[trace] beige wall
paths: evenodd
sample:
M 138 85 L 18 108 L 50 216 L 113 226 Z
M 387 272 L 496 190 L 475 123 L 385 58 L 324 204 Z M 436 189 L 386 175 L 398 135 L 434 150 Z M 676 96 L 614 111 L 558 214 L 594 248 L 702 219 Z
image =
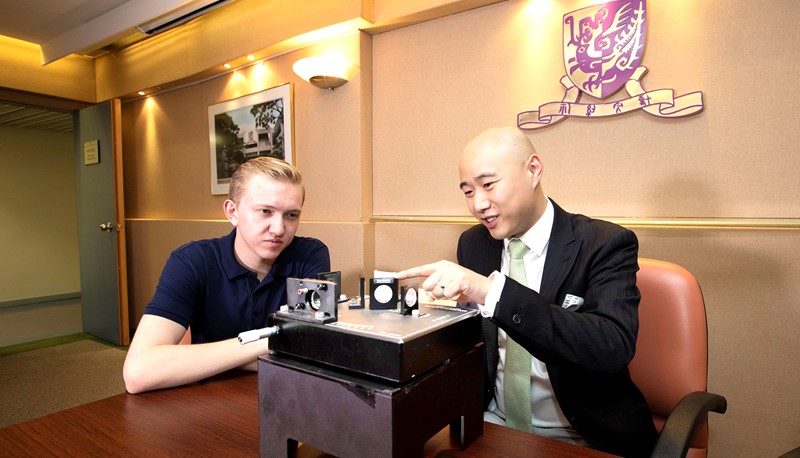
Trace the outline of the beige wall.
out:
M 611 119 L 573 119 L 531 134 L 545 165 L 545 190 L 565 206 L 595 215 L 619 217 L 647 217 L 798 218 L 797 199 L 785 198 L 800 195 L 800 182 L 787 164 L 795 161 L 800 130 L 786 127 L 794 114 L 792 101 L 800 90 L 781 83 L 791 73 L 800 52 L 800 40 L 788 40 L 778 46 L 742 33 L 752 24 L 769 24 L 779 30 L 791 30 L 800 13 L 794 0 L 773 1 L 770 8 L 752 8 L 749 2 L 706 1 L 688 8 L 685 1 L 648 2 L 647 42 L 643 63 L 650 70 L 643 80 L 646 89 L 672 88 L 676 95 L 703 90 L 707 109 L 696 116 L 672 120 L 656 118 L 639 111 Z M 571 1 L 564 7 L 537 10 L 528 2 L 505 2 L 380 35 L 374 37 L 374 84 L 375 214 L 466 215 L 455 166 L 461 148 L 468 139 L 487 127 L 515 124 L 516 114 L 562 98 L 561 15 L 594 1 Z M 402 200 L 397 197 L 397 189 L 404 189 Z M 412 168 L 415 173 L 397 173 Z
M 3 177 L 0 181 L 0 217 L 2 224 L 0 231 L 0 303 L 41 297 L 74 294 L 80 290 L 77 238 L 76 198 L 72 135 L 33 129 L 0 127 L 0 167 Z
M 39 340 L 79 333 L 83 330 L 82 326 L 81 299 L 73 297 L 69 299 L 34 303 L 29 303 L 23 306 L 0 307 L 0 347 L 21 344 Z
M 132 324 L 148 301 L 169 251 L 191 239 L 221 235 L 230 229 L 221 214 L 222 197 L 210 195 L 207 106 L 290 81 L 294 89 L 296 164 L 305 175 L 308 196 L 300 232 L 323 239 L 331 248 L 333 267 L 344 272 L 346 293 L 355 294 L 357 276 L 374 268 L 392 270 L 441 258 L 454 259 L 456 240 L 469 218 L 458 188 L 456 161 L 463 144 L 485 127 L 514 124 L 517 113 L 562 98 L 561 17 L 566 13 L 598 2 L 586 0 L 551 2 L 434 1 L 430 2 L 349 2 L 324 17 L 295 10 L 277 35 L 267 26 L 247 26 L 251 20 L 216 11 L 225 18 L 223 27 L 195 25 L 176 37 L 158 38 L 98 62 L 98 93 L 116 97 L 168 77 L 184 82 L 231 57 L 267 49 L 267 75 L 255 79 L 252 68 L 123 104 L 124 160 Z M 728 397 L 729 412 L 711 417 L 711 457 L 776 456 L 800 444 L 800 373 L 798 368 L 800 315 L 797 253 L 800 186 L 793 174 L 800 164 L 792 105 L 799 90 L 789 82 L 800 51 L 796 26 L 800 13 L 793 0 L 779 0 L 758 8 L 743 0 L 665 1 L 648 1 L 648 40 L 643 63 L 650 70 L 643 80 L 645 88 L 674 88 L 676 95 L 703 90 L 707 107 L 701 114 L 681 119 L 660 119 L 638 112 L 611 119 L 571 119 L 530 135 L 545 161 L 545 191 L 567 209 L 599 217 L 644 219 L 646 226 L 633 227 L 641 239 L 641 255 L 678 262 L 696 273 L 708 305 L 710 352 L 709 388 Z M 359 60 L 362 71 L 348 84 L 331 92 L 309 86 L 290 71 L 294 60 L 323 50 L 348 52 Z M 287 44 L 292 35 L 345 21 L 374 18 L 373 35 L 360 33 L 296 49 Z M 658 223 L 663 218 L 684 218 L 683 223 L 709 222 L 717 228 L 674 227 Z M 192 31 L 203 36 L 206 54 L 191 46 Z M 255 0 L 232 2 L 237 11 L 261 4 Z M 143 62 L 138 53 L 160 59 L 154 69 Z M 392 223 L 393 215 L 418 221 Z M 179 40 L 174 50 L 167 40 Z
M 75 182 L 72 135 L 35 129 L 0 127 L 0 170 L 4 173 L 0 184 L 0 297 L 0 347 L 82 331 L 81 317 L 80 284 L 77 228 Z

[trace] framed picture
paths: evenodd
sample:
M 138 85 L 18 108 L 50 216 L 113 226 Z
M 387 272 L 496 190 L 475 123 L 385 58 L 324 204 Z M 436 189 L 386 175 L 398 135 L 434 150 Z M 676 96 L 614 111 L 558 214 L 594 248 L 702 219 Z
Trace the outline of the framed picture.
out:
M 293 164 L 292 87 L 290 82 L 283 85 L 261 91 L 256 93 L 213 105 L 208 107 L 211 174 L 211 193 L 215 195 L 228 193 L 231 177 L 241 164 L 256 157 L 269 156 L 279 158 Z

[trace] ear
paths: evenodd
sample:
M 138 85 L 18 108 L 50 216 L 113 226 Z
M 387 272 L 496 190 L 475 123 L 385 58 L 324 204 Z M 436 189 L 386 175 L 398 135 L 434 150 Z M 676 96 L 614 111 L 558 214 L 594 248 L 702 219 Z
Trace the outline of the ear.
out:
M 534 153 L 527 159 L 526 167 L 531 176 L 532 187 L 535 188 L 538 186 L 541 180 L 543 172 L 543 164 L 540 159 L 538 155 Z
M 234 227 L 236 227 L 238 223 L 238 219 L 237 206 L 232 200 L 228 199 L 224 202 L 223 207 L 225 215 Z

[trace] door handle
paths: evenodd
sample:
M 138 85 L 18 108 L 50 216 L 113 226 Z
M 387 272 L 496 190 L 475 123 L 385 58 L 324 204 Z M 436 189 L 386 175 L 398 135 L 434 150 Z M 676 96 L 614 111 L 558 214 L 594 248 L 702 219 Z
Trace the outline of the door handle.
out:
M 102 231 L 106 231 L 111 232 L 113 231 L 113 223 L 111 222 L 106 222 L 108 223 L 103 223 L 99 225 L 99 229 Z

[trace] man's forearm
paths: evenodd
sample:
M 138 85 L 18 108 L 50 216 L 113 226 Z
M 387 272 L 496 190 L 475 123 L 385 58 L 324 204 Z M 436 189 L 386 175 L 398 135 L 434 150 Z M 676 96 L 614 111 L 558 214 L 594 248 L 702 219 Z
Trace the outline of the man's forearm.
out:
M 198 381 L 229 370 L 250 365 L 254 367 L 258 356 L 267 352 L 267 338 L 243 345 L 235 338 L 205 344 L 185 345 L 157 345 L 143 349 L 135 349 L 136 353 L 129 356 L 126 360 L 123 372 L 127 391 L 134 394 L 157 389 L 178 386 Z

